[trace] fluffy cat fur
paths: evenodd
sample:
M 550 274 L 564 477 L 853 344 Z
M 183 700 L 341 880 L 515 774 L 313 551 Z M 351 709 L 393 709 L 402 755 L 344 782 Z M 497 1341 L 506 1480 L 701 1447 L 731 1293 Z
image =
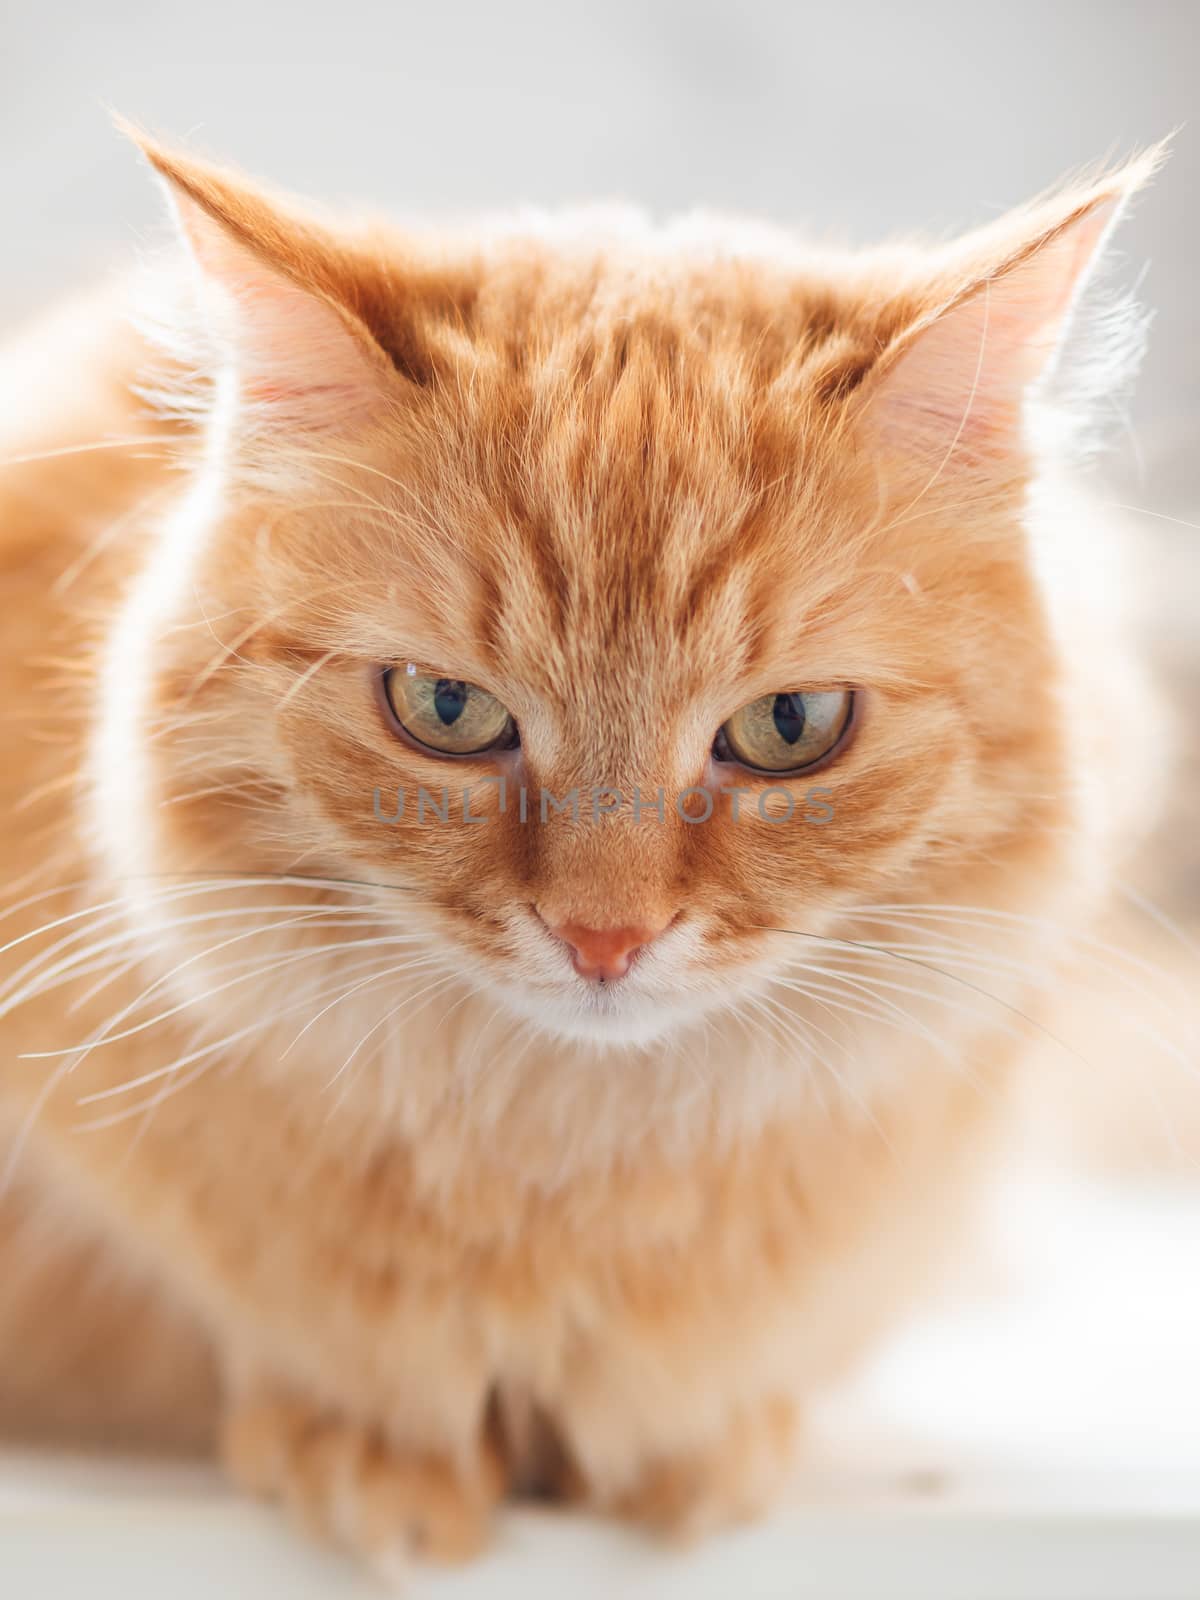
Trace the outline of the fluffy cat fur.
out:
M 3 1011 L 0 1398 L 9 1426 L 222 1449 L 237 1479 L 374 1559 L 474 1551 L 502 1494 L 541 1487 L 676 1529 L 754 1514 L 782 1483 L 805 1396 L 848 1361 L 916 1294 L 963 1212 L 1023 1050 L 1043 1025 L 1058 963 L 1103 904 L 1123 846 L 1150 811 L 1159 741 L 1152 701 L 1122 640 L 1122 580 L 1106 577 L 1110 530 L 1062 470 L 1087 398 L 1113 393 L 1138 343 L 1132 313 L 1091 320 L 1084 292 L 1116 216 L 1155 158 L 1075 183 L 953 244 L 830 254 L 763 227 L 699 217 L 657 228 L 633 213 L 534 214 L 427 232 L 325 219 L 221 169 L 142 140 L 180 222 L 181 259 L 58 310 L 5 352 L 0 512 L 5 610 Z M 853 737 L 819 778 L 834 812 L 827 826 L 770 821 L 784 800 L 711 758 L 715 730 L 757 694 L 837 686 L 859 693 Z M 488 688 L 517 718 L 520 749 L 457 763 L 419 752 L 385 726 L 373 688 L 381 664 L 410 659 Z M 484 779 L 503 773 L 534 788 L 709 789 L 713 817 L 518 818 Z M 587 984 L 544 924 L 669 925 L 618 984 Z M 470 783 L 485 824 L 378 821 L 371 797 Z M 735 823 L 724 790 L 736 782 L 752 797 Z

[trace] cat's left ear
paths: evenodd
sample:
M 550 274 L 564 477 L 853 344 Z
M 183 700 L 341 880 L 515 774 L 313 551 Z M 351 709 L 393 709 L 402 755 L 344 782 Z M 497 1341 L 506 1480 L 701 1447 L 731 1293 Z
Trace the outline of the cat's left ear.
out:
M 362 262 L 318 222 L 252 184 L 206 162 L 168 150 L 127 125 L 122 125 L 163 180 L 180 230 L 198 269 L 206 323 L 236 375 L 239 403 L 262 425 L 277 432 L 350 431 L 382 407 L 399 382 L 396 366 L 370 326 Z
M 1097 181 L 1017 212 L 954 246 L 928 293 L 926 304 L 885 349 L 861 387 L 857 400 L 858 420 L 873 448 L 901 458 L 918 471 L 985 467 L 1009 458 L 1024 443 L 1025 399 L 1053 371 L 1085 287 L 1130 196 L 1146 182 L 1163 157 L 1161 147 Z M 1127 327 L 1111 326 L 1106 332 L 1119 366 L 1139 353 Z

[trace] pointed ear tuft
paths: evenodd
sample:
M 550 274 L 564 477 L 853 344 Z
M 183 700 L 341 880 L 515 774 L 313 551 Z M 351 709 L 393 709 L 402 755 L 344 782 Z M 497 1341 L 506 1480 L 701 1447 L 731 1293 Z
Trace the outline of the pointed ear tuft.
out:
M 1042 201 L 972 235 L 954 248 L 931 293 L 932 304 L 892 342 L 859 392 L 860 421 L 874 447 L 906 458 L 920 470 L 983 465 L 1009 456 L 1021 447 L 1024 404 L 1031 390 L 1050 374 L 1082 292 L 1129 197 L 1150 178 L 1163 156 L 1161 146 L 1109 175 Z
M 206 162 L 169 150 L 125 123 L 120 123 L 163 181 L 180 232 L 200 273 L 206 312 L 225 355 L 236 371 L 240 403 L 269 429 L 337 432 L 357 427 L 383 404 L 396 376 L 393 365 L 356 310 L 355 263 L 323 227 L 244 180 Z

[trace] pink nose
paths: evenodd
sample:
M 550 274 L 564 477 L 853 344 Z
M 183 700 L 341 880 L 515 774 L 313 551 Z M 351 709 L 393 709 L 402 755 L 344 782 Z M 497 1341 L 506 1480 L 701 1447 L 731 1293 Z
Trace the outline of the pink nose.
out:
M 625 975 L 638 951 L 653 940 L 666 924 L 651 926 L 646 925 L 599 929 L 576 923 L 550 924 L 550 930 L 570 947 L 575 970 L 584 978 L 603 981 L 615 980 Z

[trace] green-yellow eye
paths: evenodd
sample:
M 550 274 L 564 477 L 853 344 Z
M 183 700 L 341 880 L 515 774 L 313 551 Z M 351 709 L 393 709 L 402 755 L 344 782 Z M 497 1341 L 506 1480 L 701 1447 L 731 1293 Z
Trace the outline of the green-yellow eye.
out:
M 849 725 L 854 698 L 852 690 L 767 694 L 745 705 L 721 727 L 713 750 L 717 760 L 736 761 L 753 770 L 777 774 L 798 772 L 817 763 L 836 747 Z
M 417 743 L 441 754 L 467 755 L 512 748 L 518 743 L 516 724 L 508 711 L 493 695 L 465 681 L 422 673 L 411 662 L 384 670 L 383 687 L 389 708 L 402 729 Z

